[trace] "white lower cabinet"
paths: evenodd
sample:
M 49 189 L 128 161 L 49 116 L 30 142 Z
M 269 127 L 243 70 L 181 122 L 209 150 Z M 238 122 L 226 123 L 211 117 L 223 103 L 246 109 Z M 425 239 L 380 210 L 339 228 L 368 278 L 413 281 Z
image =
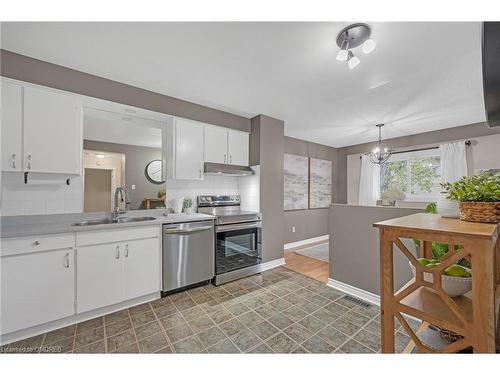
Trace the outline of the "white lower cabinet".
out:
M 120 244 L 110 243 L 82 247 L 77 249 L 77 312 L 79 313 L 92 310 L 117 303 L 123 300 L 123 268 L 119 245 Z
M 161 253 L 160 230 L 158 224 L 121 229 L 86 231 L 82 232 L 0 239 L 0 341 L 6 335 L 15 338 L 20 330 L 26 338 L 26 330 L 32 330 L 34 335 L 44 331 L 44 325 L 63 319 L 78 321 L 78 314 L 122 303 L 125 307 L 128 301 L 161 292 Z
M 124 275 L 123 284 L 124 296 L 126 300 L 153 293 L 159 290 L 160 261 L 159 250 L 159 245 L 158 238 L 149 238 L 129 241 L 124 244 L 124 255 L 123 262 L 124 268 L 123 277 Z
M 75 290 L 74 252 L 72 247 L 62 249 L 34 252 L 29 252 L 21 255 L 5 256 L 1 258 L 1 333 L 4 334 L 63 318 L 74 314 Z
M 157 227 L 126 230 L 114 230 L 107 233 L 102 231 L 94 233 L 88 232 L 81 236 L 80 241 L 83 245 L 79 245 L 79 235 L 77 234 L 77 313 L 89 311 L 160 291 L 160 250 L 159 231 Z M 105 237 L 110 240 L 121 239 L 106 243 L 91 243 L 98 241 L 102 242 Z

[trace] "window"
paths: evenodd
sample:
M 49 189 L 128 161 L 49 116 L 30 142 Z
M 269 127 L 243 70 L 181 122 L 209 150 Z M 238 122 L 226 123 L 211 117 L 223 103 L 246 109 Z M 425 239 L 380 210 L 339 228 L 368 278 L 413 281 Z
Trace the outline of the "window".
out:
M 392 155 L 388 162 L 382 165 L 381 170 L 381 189 L 382 199 L 389 201 L 401 200 L 427 202 L 436 201 L 439 195 L 440 189 L 440 179 L 441 175 L 439 149 L 408 152 Z

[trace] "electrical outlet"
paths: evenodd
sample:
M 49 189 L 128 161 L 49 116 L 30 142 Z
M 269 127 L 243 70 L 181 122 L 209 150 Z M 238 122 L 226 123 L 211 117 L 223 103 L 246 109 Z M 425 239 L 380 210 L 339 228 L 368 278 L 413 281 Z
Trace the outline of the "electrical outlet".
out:
M 132 190 L 135 190 L 136 189 L 136 185 L 134 184 L 132 184 L 131 187 Z
M 296 231 L 296 230 L 295 226 L 292 226 L 292 232 L 295 233 Z

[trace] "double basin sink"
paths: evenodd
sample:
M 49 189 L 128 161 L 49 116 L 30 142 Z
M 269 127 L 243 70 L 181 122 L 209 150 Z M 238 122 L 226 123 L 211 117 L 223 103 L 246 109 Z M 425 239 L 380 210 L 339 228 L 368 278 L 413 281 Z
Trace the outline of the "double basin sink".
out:
M 115 219 L 107 218 L 88 220 L 78 222 L 71 224 L 74 226 L 89 226 L 105 224 L 112 224 L 127 223 L 140 222 L 156 220 L 156 217 L 120 217 Z

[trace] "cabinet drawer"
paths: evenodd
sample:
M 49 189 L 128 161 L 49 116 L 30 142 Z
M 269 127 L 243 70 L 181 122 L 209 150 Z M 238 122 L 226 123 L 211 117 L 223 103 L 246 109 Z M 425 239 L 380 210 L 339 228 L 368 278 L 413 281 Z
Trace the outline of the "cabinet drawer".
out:
M 75 237 L 74 233 L 70 233 L 66 234 L 50 235 L 31 236 L 11 238 L 5 238 L 1 239 L 1 256 L 15 255 L 34 252 L 67 248 L 73 248 L 75 243 Z
M 159 237 L 160 229 L 159 225 L 140 227 L 122 229 L 104 230 L 100 230 L 85 232 L 80 232 L 76 234 L 76 246 L 83 246 L 108 243 L 113 242 L 119 242 L 144 238 Z

